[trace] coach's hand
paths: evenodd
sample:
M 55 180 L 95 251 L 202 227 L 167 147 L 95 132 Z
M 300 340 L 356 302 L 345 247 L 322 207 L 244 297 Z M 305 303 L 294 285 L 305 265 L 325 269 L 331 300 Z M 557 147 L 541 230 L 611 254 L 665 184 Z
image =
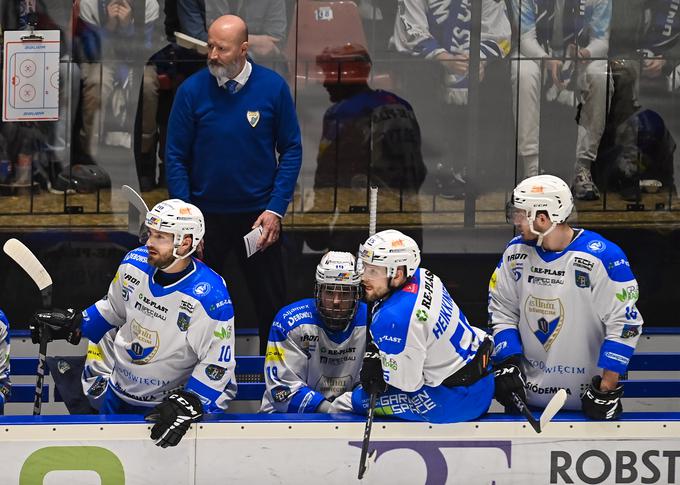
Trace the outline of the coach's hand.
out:
M 281 218 L 272 212 L 264 211 L 252 225 L 253 229 L 259 226 L 262 226 L 262 233 L 257 243 L 258 250 L 262 251 L 264 250 L 276 242 L 279 238 L 281 230 Z

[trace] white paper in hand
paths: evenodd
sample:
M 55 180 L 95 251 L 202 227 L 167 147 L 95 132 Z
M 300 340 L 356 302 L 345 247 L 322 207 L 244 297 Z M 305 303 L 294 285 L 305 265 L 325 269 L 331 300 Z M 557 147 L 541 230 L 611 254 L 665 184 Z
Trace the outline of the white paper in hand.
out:
M 258 251 L 257 247 L 257 243 L 262 233 L 262 226 L 258 226 L 250 231 L 249 233 L 244 236 L 244 240 L 247 258 L 251 257 L 254 253 Z

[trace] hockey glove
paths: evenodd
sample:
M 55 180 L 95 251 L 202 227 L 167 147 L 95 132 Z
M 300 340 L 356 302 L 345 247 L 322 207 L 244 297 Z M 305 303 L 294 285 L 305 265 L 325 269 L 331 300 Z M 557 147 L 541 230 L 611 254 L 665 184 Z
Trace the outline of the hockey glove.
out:
M 362 367 L 360 373 L 360 381 L 364 390 L 369 394 L 379 394 L 387 390 L 387 385 L 384 380 L 380 354 L 378 348 L 374 342 L 370 342 L 367 346 L 363 361 Z
M 602 377 L 598 375 L 592 378 L 592 382 L 585 391 L 581 397 L 582 405 L 582 410 L 587 417 L 594 420 L 614 420 L 618 418 L 622 412 L 622 407 L 621 398 L 623 395 L 623 385 L 619 384 L 617 388 L 611 391 L 601 391 L 600 388 Z
M 522 400 L 526 402 L 526 394 L 524 377 L 519 366 L 520 360 L 519 356 L 511 356 L 499 364 L 494 367 L 495 389 L 495 399 L 508 410 L 514 412 L 515 408 L 512 397 L 513 392 L 517 394 Z
M 47 311 L 41 311 L 34 314 L 32 322 L 29 327 L 33 344 L 39 344 L 43 332 L 47 332 L 50 340 L 65 340 L 74 345 L 79 343 L 81 336 L 80 326 L 83 318 L 81 312 L 76 312 L 72 309 L 63 310 L 59 309 L 54 309 Z
M 169 446 L 176 446 L 180 441 L 192 423 L 200 420 L 203 415 L 203 408 L 200 399 L 195 394 L 184 391 L 177 391 L 146 414 L 145 419 L 156 423 L 151 430 L 151 439 L 154 440 L 156 445 L 165 448 Z

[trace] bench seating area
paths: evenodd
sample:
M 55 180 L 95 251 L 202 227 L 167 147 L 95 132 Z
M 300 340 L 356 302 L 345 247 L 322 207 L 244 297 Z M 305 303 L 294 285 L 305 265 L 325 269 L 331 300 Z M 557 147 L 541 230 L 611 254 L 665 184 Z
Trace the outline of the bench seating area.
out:
M 680 352 L 639 352 L 633 356 L 629 365 L 629 372 L 651 372 L 660 377 L 652 379 L 642 378 L 624 379 L 625 393 L 625 398 L 680 398 L 680 378 L 663 378 L 665 373 L 675 373 L 680 371 Z M 236 376 L 238 385 L 237 401 L 260 401 L 265 388 L 264 379 L 264 356 L 236 356 Z M 35 376 L 38 362 L 37 357 L 13 357 L 10 361 L 12 376 Z M 32 403 L 34 398 L 35 384 L 13 383 L 12 394 L 9 403 Z M 652 328 L 644 330 L 643 335 L 680 335 L 680 330 L 671 328 Z M 50 403 L 49 384 L 43 384 L 43 403 Z M 61 402 L 60 397 L 56 391 L 54 402 Z

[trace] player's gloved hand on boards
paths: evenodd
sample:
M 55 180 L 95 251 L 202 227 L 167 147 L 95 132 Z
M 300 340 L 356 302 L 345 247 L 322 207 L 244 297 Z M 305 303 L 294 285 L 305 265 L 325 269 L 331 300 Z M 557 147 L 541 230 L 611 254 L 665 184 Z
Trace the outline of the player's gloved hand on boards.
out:
M 623 395 L 623 385 L 619 384 L 616 389 L 609 391 L 604 391 L 600 390 L 600 385 L 603 378 L 599 375 L 592 378 L 592 382 L 585 391 L 581 397 L 582 405 L 582 410 L 587 417 L 594 420 L 614 420 L 618 418 L 622 412 L 622 407 L 621 398 Z
M 387 391 L 387 385 L 384 380 L 380 354 L 378 348 L 374 342 L 370 342 L 367 346 L 363 361 L 362 367 L 360 373 L 360 381 L 364 390 L 369 394 L 378 394 Z
M 41 334 L 47 330 L 50 340 L 65 340 L 74 345 L 79 343 L 81 336 L 80 326 L 83 318 L 81 312 L 76 312 L 72 309 L 63 310 L 54 308 L 55 309 L 40 311 L 35 313 L 29 326 L 32 342 L 36 344 L 40 343 Z
M 165 400 L 150 411 L 145 416 L 145 420 L 157 423 L 152 427 L 151 434 L 151 439 L 154 440 L 156 445 L 165 448 L 169 446 L 176 446 L 180 441 L 192 423 L 200 420 L 203 415 L 203 407 L 201 402 L 197 395 L 184 391 L 176 391 Z
M 524 401 L 526 401 L 525 381 L 519 366 L 520 360 L 520 356 L 512 356 L 493 367 L 493 371 L 495 380 L 495 397 L 498 402 L 507 408 L 506 411 L 517 412 L 512 399 L 512 392 L 516 393 Z

